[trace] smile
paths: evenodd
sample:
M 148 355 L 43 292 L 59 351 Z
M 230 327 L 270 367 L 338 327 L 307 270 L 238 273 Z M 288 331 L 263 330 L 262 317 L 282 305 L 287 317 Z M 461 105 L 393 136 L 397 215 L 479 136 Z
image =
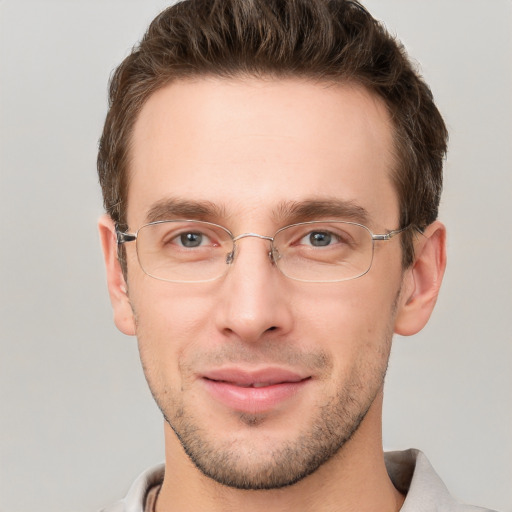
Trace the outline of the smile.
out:
M 282 406 L 293 399 L 301 389 L 311 381 L 311 375 L 303 376 L 297 373 L 279 369 L 270 368 L 255 372 L 248 372 L 237 369 L 225 369 L 208 372 L 202 376 L 202 380 L 208 393 L 214 400 L 235 411 L 253 414 L 265 413 Z
M 235 383 L 237 385 L 241 387 L 247 387 L 260 388 L 269 386 L 274 384 L 267 382 L 263 382 L 265 383 L 255 383 L 248 385 L 243 384 L 239 384 Z

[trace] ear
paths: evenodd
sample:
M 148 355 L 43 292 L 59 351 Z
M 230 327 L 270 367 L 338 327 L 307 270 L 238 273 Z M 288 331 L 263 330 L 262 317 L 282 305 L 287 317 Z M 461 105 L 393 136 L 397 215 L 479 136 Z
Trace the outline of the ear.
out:
M 403 281 L 398 310 L 395 322 L 395 333 L 405 336 L 415 334 L 421 330 L 429 320 L 438 296 L 446 265 L 446 230 L 443 224 L 437 221 L 427 227 L 425 231 L 415 242 L 415 257 L 413 265 L 405 271 Z
M 118 259 L 117 246 L 117 238 L 114 223 L 109 215 L 104 215 L 99 220 L 98 225 L 105 263 L 106 269 L 108 288 L 114 314 L 114 321 L 118 329 L 126 335 L 135 335 L 135 324 L 133 312 L 130 303 L 127 290 L 127 285 Z

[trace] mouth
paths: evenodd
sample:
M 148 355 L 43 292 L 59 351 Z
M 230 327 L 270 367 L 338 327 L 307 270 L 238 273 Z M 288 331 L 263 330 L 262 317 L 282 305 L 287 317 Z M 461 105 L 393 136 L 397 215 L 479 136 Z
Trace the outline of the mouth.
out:
M 250 384 L 232 383 L 233 385 L 246 388 L 252 387 L 253 388 L 261 388 L 284 383 L 282 382 L 275 383 L 267 382 L 257 382 Z M 220 382 L 227 382 L 225 381 L 217 381 Z
M 209 394 L 214 400 L 235 411 L 253 414 L 265 413 L 284 405 L 289 402 L 311 381 L 312 377 L 280 368 L 266 368 L 258 371 L 245 371 L 241 369 L 225 369 L 213 370 L 202 375 L 202 379 Z

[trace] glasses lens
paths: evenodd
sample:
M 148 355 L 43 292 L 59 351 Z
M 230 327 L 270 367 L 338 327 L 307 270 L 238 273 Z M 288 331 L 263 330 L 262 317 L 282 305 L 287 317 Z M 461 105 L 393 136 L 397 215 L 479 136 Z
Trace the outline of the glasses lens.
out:
M 160 280 L 175 282 L 196 282 L 214 280 L 227 271 L 226 256 L 233 250 L 233 243 L 229 232 L 220 226 L 208 222 L 192 221 L 165 221 L 145 225 L 139 231 L 137 237 L 137 252 L 140 264 L 145 273 Z
M 279 231 L 274 238 L 275 258 L 276 263 L 283 274 L 295 280 L 317 282 L 333 282 L 353 279 L 366 273 L 370 268 L 373 256 L 373 241 L 371 233 L 366 227 L 355 223 L 343 222 L 311 222 L 289 226 Z

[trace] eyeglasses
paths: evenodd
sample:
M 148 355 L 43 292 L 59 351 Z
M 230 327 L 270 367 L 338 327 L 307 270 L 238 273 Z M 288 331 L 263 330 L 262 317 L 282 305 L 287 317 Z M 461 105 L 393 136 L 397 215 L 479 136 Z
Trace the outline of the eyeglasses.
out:
M 160 280 L 179 283 L 214 281 L 224 275 L 235 260 L 238 242 L 243 238 L 254 237 L 270 242 L 268 254 L 270 260 L 286 277 L 303 282 L 340 282 L 361 277 L 371 269 L 375 242 L 391 240 L 394 236 L 406 230 L 410 226 L 382 234 L 374 234 L 365 226 L 354 222 L 338 221 L 315 221 L 292 224 L 279 229 L 272 238 L 254 233 L 246 233 L 235 236 L 226 228 L 210 222 L 191 220 L 166 220 L 148 223 L 133 233 L 117 231 L 117 243 L 122 244 L 135 241 L 139 264 L 146 274 Z

